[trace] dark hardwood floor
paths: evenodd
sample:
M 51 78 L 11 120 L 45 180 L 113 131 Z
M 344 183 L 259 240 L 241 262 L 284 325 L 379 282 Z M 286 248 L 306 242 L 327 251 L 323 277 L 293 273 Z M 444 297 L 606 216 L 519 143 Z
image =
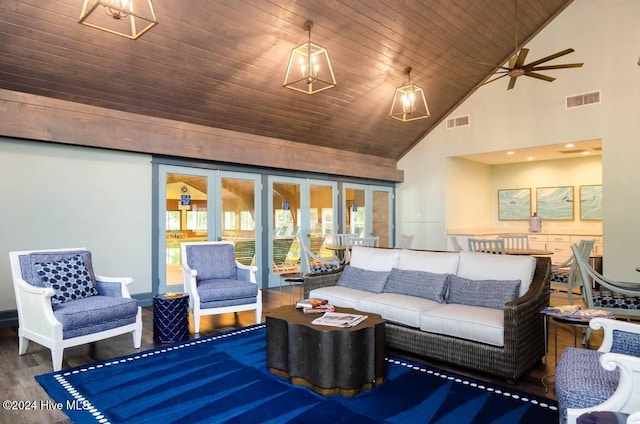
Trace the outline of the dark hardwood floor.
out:
M 46 393 L 35 380 L 34 376 L 52 371 L 50 351 L 30 341 L 28 353 L 22 356 L 18 355 L 17 328 L 0 328 L 0 367 L 3 371 L 0 392 L 1 400 L 28 401 L 39 403 L 49 399 Z M 110 339 L 64 350 L 63 368 L 72 367 L 134 353 L 131 335 L 122 335 Z M 389 353 L 409 359 L 422 361 L 449 371 L 506 386 L 528 393 L 555 399 L 552 378 L 547 394 L 541 381 L 545 373 L 543 361 L 514 385 L 509 385 L 503 380 L 453 367 L 440 363 L 410 356 L 394 351 Z M 254 324 L 254 311 L 203 317 L 201 324 L 201 336 Z M 0 412 L 0 423 L 70 423 L 66 415 L 59 411 L 44 410 L 8 411 L 4 408 Z M 573 332 L 569 326 L 559 324 L 555 327 L 552 323 L 549 327 L 549 374 L 553 374 L 555 363 L 554 339 L 556 327 L 559 354 L 566 346 L 574 344 Z M 150 349 L 160 345 L 153 343 L 153 309 L 147 306 L 143 311 L 143 325 L 142 350 Z M 264 311 L 280 306 L 280 293 L 278 289 L 263 290 L 263 299 Z M 589 347 L 596 348 L 602 340 L 600 332 L 594 332 L 589 342 Z M 284 304 L 291 303 L 290 292 L 285 287 L 282 299 Z

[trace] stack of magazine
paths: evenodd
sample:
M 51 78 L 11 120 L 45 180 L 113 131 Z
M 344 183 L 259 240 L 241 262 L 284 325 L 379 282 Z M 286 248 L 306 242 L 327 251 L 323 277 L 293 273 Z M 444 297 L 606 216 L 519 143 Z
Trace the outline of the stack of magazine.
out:
M 335 307 L 327 302 L 329 301 L 325 299 L 315 298 L 311 298 L 309 299 L 304 299 L 297 302 L 296 308 L 302 309 L 305 314 L 312 313 L 318 313 L 331 312 L 335 311 Z
M 542 309 L 541 313 L 554 317 L 570 320 L 576 320 L 580 321 L 585 320 L 589 320 L 596 317 L 611 318 L 615 316 L 612 312 L 603 310 L 586 308 L 580 305 L 560 305 L 558 306 L 549 306 Z
M 356 326 L 367 318 L 367 316 L 355 314 L 334 312 L 325 312 L 324 315 L 312 321 L 312 324 L 346 328 Z

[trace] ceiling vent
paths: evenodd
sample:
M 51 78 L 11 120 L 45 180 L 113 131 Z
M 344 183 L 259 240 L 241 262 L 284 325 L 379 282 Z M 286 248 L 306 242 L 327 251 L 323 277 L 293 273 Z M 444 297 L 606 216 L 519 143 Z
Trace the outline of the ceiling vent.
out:
M 592 104 L 596 104 L 600 103 L 601 95 L 600 91 L 596 91 L 594 92 L 588 93 L 572 96 L 566 97 L 566 108 L 572 108 Z
M 470 124 L 470 115 L 463 115 L 465 116 L 456 117 L 448 119 L 447 118 L 446 124 L 446 128 L 448 129 L 457 128 L 455 127 L 469 126 Z

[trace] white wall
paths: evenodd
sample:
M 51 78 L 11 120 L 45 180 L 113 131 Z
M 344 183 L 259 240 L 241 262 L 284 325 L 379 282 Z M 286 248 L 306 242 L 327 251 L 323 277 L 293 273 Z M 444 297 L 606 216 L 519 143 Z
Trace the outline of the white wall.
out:
M 640 30 L 637 20 L 640 15 L 640 2 L 633 0 L 580 0 L 573 3 L 566 9 L 526 47 L 530 48 L 529 59 L 534 60 L 570 47 L 577 51 L 552 63 L 585 62 L 584 68 L 544 72 L 558 78 L 551 83 L 520 76 L 514 89 L 506 91 L 507 81 L 500 80 L 482 87 L 450 115 L 471 115 L 471 126 L 448 130 L 441 124 L 427 136 L 398 164 L 405 172 L 405 180 L 398 188 L 398 219 L 400 232 L 406 232 L 404 224 L 418 215 L 432 217 L 433 221 L 412 224 L 416 237 L 415 248 L 446 249 L 447 205 L 455 203 L 448 197 L 460 194 L 448 192 L 448 158 L 468 154 L 585 140 L 601 139 L 603 144 L 602 173 L 604 212 L 603 229 L 605 258 L 604 263 L 605 274 L 621 280 L 640 281 L 640 274 L 634 270 L 640 263 L 637 242 L 640 238 L 637 209 L 640 205 L 639 177 L 636 169 L 640 164 L 640 144 L 637 139 L 640 129 L 638 101 L 640 97 L 640 69 L 638 65 Z M 595 91 L 602 90 L 602 104 L 566 110 L 564 104 L 566 96 Z M 486 181 L 470 182 L 471 189 L 485 190 Z M 484 227 L 494 225 L 489 220 Z
M 129 276 L 135 280 L 129 291 L 133 293 L 151 293 L 151 169 L 150 156 L 11 139 L 0 137 L 0 181 L 5 182 L 0 187 L 2 221 L 4 225 L 0 239 L 0 252 L 4 258 L 0 263 L 0 311 L 15 310 L 15 301 L 8 255 L 9 251 L 73 247 L 85 247 L 92 251 L 96 273 L 108 276 Z

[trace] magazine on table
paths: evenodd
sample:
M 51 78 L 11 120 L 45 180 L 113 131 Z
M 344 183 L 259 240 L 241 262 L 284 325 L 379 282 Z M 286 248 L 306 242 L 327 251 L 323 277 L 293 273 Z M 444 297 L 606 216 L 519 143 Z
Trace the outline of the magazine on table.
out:
M 615 317 L 612 312 L 603 310 L 586 308 L 580 305 L 561 305 L 557 306 L 549 306 L 542 309 L 542 313 L 550 316 L 567 319 L 586 320 L 597 317 L 610 318 Z
M 364 321 L 367 317 L 366 315 L 362 315 L 346 313 L 334 312 L 326 312 L 320 317 L 312 321 L 312 324 L 318 325 L 322 325 L 338 327 L 353 327 Z
M 310 308 L 321 305 L 325 305 L 328 304 L 328 300 L 319 298 L 309 298 L 307 299 L 303 299 L 297 302 L 296 304 L 296 308 Z
M 302 308 L 302 309 L 305 314 L 316 313 L 335 312 L 335 307 L 331 304 L 327 303 L 320 305 L 316 305 L 312 307 L 306 307 Z

